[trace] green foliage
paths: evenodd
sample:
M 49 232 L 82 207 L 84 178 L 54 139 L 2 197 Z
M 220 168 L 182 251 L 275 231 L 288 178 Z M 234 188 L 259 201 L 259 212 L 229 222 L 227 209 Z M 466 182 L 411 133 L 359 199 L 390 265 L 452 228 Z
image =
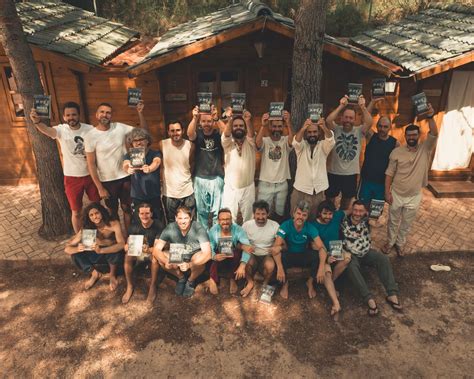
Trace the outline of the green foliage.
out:
M 351 3 L 347 4 L 339 3 L 334 10 L 327 15 L 326 28 L 326 33 L 333 36 L 348 37 L 355 35 L 368 28 L 367 23 L 361 10 L 357 5 Z

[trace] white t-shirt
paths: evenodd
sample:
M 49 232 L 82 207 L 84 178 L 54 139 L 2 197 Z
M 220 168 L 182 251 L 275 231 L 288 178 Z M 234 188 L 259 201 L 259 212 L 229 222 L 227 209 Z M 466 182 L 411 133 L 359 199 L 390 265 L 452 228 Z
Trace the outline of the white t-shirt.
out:
M 291 149 L 288 143 L 288 136 L 282 136 L 279 141 L 274 141 L 269 137 L 264 137 L 261 150 L 262 151 L 260 175 L 259 180 L 272 183 L 281 183 L 292 177 L 290 175 L 289 160 L 288 156 Z
M 168 197 L 180 199 L 189 196 L 194 193 L 192 180 L 190 163 L 189 161 L 191 152 L 192 144 L 189 140 L 183 140 L 183 144 L 181 146 L 177 147 L 173 145 L 170 138 L 162 140 L 163 168 L 163 195 Z
M 277 232 L 279 228 L 279 224 L 273 220 L 267 219 L 266 224 L 262 227 L 257 225 L 254 219 L 245 222 L 242 226 L 248 237 L 251 244 L 255 249 L 254 254 L 258 256 L 264 256 L 270 254 L 270 248 L 273 246 Z
M 61 124 L 52 127 L 56 130 L 57 135 L 56 138 L 59 142 L 63 159 L 63 170 L 65 176 L 82 177 L 89 175 L 84 148 L 84 139 L 86 134 L 95 128 L 92 125 L 81 123 L 79 129 L 75 130 L 71 129 L 68 124 Z
M 360 161 L 359 163 L 363 135 L 362 130 L 362 126 L 354 126 L 351 132 L 345 133 L 341 125 L 336 125 L 334 130 L 335 146 L 330 155 L 329 158 L 328 172 L 332 174 L 343 175 L 352 175 L 360 173 Z
M 225 162 L 224 166 L 225 172 L 225 176 L 224 180 L 225 184 L 230 186 L 235 189 L 240 189 L 249 186 L 254 182 L 256 159 L 256 147 L 254 138 L 250 137 L 246 137 L 243 144 L 241 153 L 239 154 L 236 144 L 231 136 L 226 137 L 223 133 L 221 139 L 225 157 Z
M 105 131 L 98 130 L 97 128 L 93 128 L 85 137 L 85 149 L 86 153 L 91 153 L 95 152 L 96 156 L 96 163 L 98 171 L 98 175 L 101 182 L 106 182 L 120 179 L 130 175 L 122 170 L 123 157 L 126 152 L 125 141 L 125 135 L 133 129 L 133 127 L 122 123 L 112 122 L 109 129 Z

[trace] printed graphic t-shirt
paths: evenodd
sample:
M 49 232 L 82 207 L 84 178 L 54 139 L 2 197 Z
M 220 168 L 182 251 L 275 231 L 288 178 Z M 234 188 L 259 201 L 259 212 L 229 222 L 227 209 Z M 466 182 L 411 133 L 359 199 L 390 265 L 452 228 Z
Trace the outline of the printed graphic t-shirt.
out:
M 351 132 L 345 133 L 341 125 L 336 125 L 334 130 L 335 142 L 335 146 L 329 156 L 328 172 L 332 174 L 341 175 L 354 175 L 360 173 L 360 162 L 359 162 L 363 136 L 362 131 L 362 126 L 354 126 Z

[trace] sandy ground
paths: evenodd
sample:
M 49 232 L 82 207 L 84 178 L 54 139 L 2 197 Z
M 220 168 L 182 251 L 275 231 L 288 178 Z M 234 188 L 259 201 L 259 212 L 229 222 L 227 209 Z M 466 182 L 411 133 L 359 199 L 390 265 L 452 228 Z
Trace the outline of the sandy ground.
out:
M 472 377 L 474 373 L 473 311 L 474 295 L 472 278 L 474 255 L 467 253 L 414 255 L 393 261 L 405 308 L 404 314 L 396 314 L 385 302 L 381 285 L 371 269 L 368 273 L 370 287 L 374 289 L 381 313 L 378 318 L 369 318 L 364 307 L 345 286 L 341 293 L 344 311 L 337 323 L 329 317 L 329 300 L 323 289 L 318 287 L 318 297 L 313 300 L 306 299 L 304 279 L 290 283 L 290 300 L 284 301 L 277 297 L 271 305 L 258 303 L 256 290 L 248 300 L 227 294 L 227 283 L 223 283 L 220 295 L 216 298 L 205 292 L 203 285 L 192 299 L 176 298 L 173 291 L 174 283 L 167 278 L 160 286 L 154 308 L 147 307 L 144 300 L 148 273 L 140 275 L 134 296 L 127 306 L 120 305 L 120 296 L 124 289 L 124 278 L 117 293 L 110 293 L 105 276 L 90 292 L 82 291 L 84 276 L 71 265 L 36 264 L 32 267 L 4 262 L 0 266 L 0 371 L 2 377 L 111 377 L 141 378 L 146 377 L 343 377 L 396 378 Z M 439 262 L 448 264 L 454 269 L 450 272 L 431 272 L 428 265 Z

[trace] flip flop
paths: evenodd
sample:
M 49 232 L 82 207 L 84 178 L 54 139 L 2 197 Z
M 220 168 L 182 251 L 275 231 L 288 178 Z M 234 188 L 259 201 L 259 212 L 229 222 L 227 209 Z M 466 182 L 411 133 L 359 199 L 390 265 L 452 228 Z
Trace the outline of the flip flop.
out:
M 431 265 L 430 268 L 431 270 L 437 272 L 441 271 L 445 271 L 447 272 L 451 271 L 451 267 L 446 265 L 438 264 L 433 264 L 435 265 Z
M 391 300 L 387 297 L 386 296 L 386 301 L 392 308 L 393 309 L 398 312 L 401 313 L 403 312 L 403 308 L 400 302 L 395 302 Z
M 369 306 L 368 307 L 367 313 L 369 317 L 376 317 L 379 313 L 378 307 L 376 303 L 376 306 L 373 308 Z

